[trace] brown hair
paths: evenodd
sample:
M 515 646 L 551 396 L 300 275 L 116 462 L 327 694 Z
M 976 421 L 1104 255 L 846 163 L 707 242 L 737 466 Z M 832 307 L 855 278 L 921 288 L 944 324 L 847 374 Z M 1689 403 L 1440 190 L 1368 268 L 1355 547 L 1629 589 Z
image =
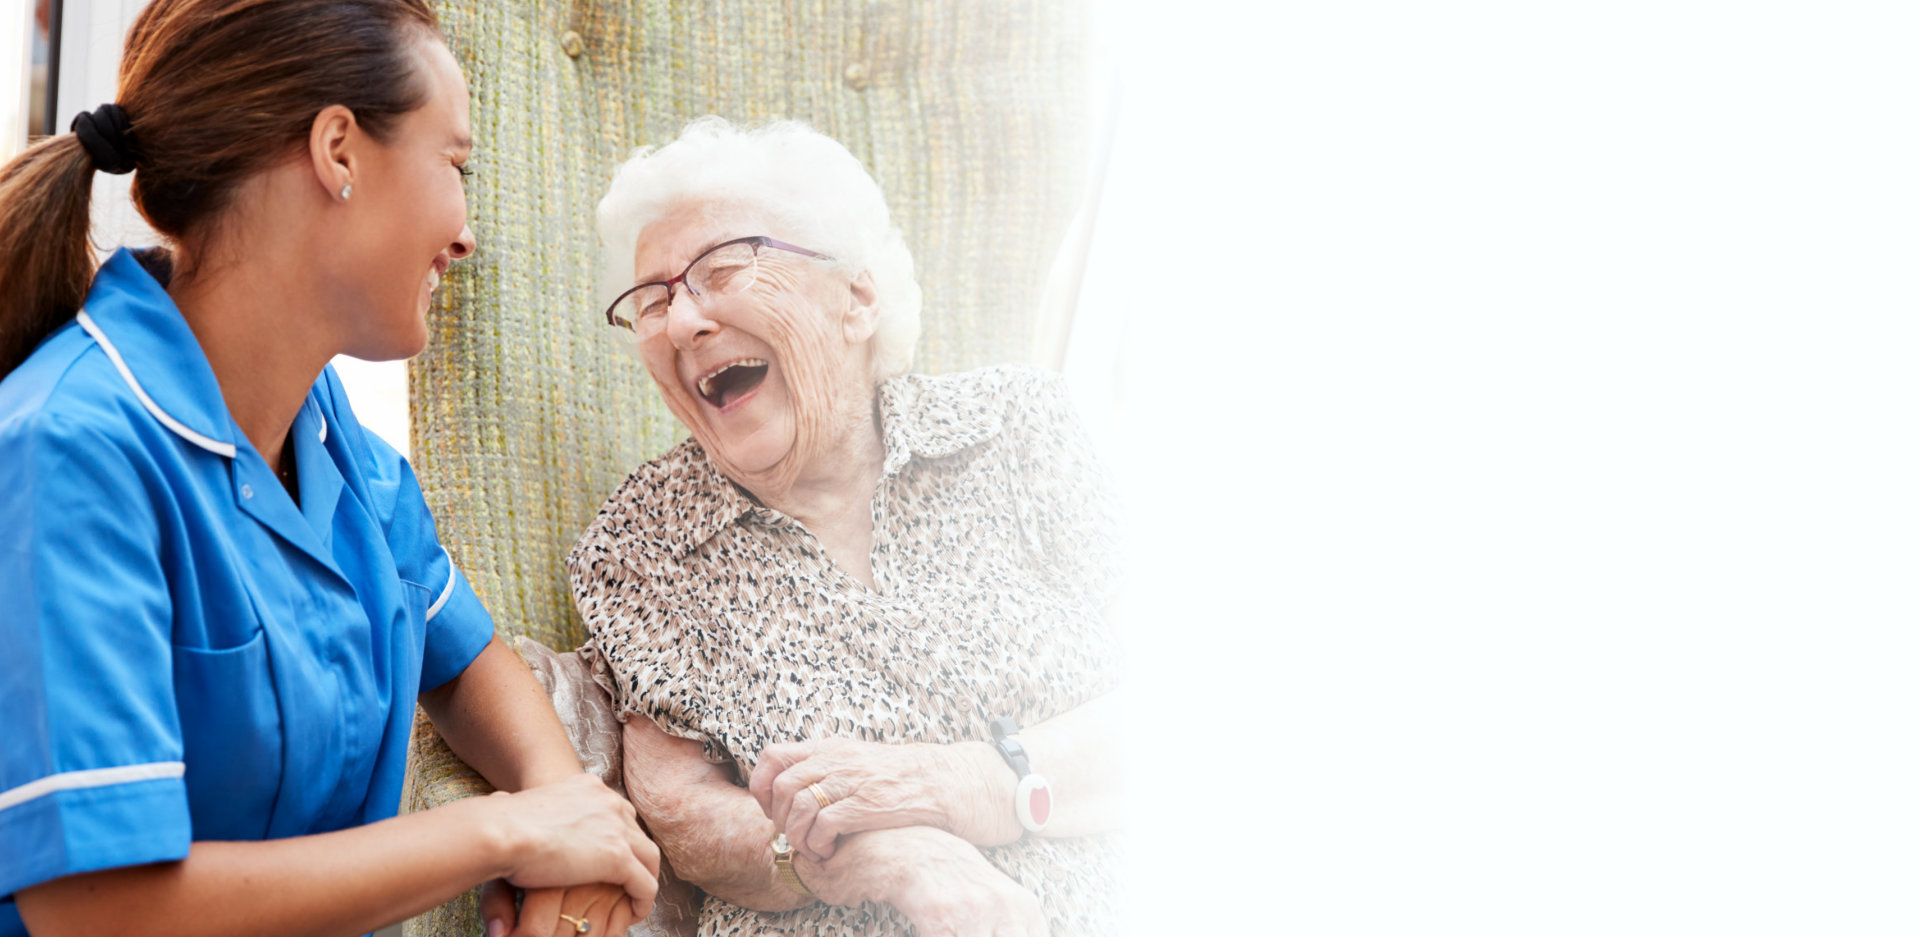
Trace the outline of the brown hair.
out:
M 178 244 L 204 241 L 244 179 L 289 158 L 304 146 L 314 117 L 327 105 L 345 105 L 368 133 L 382 140 L 399 117 L 424 103 L 426 92 L 411 49 L 417 38 L 438 35 L 437 19 L 423 0 L 154 0 L 131 26 L 119 73 L 117 103 L 127 115 L 135 160 L 132 198 L 153 229 Z M 0 170 L 0 378 L 18 366 L 39 342 L 78 312 L 95 266 L 88 240 L 93 158 L 73 134 L 61 134 L 35 145 Z

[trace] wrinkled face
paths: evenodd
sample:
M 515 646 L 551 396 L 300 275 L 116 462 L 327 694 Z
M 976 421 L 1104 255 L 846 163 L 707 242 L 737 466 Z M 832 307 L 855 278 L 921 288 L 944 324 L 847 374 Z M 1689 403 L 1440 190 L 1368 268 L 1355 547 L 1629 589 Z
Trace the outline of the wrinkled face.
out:
M 424 39 L 416 44 L 417 68 L 428 93 L 424 105 L 400 117 L 386 141 L 374 143 L 355 166 L 350 203 L 354 215 L 351 242 L 343 247 L 353 255 L 349 269 L 357 309 L 345 353 L 370 360 L 388 360 L 416 355 L 427 343 L 426 314 L 433 292 L 451 262 L 471 255 L 476 241 L 467 225 L 462 170 L 472 148 L 467 85 L 451 53 L 438 40 Z
M 731 295 L 708 294 L 695 301 L 679 283 L 664 311 L 634 319 L 641 356 L 674 413 L 685 423 L 722 472 L 758 491 L 787 483 L 844 432 L 844 422 L 870 409 L 871 387 L 865 382 L 868 329 L 859 326 L 858 301 L 845 272 L 834 265 L 778 249 L 761 250 L 752 287 Z M 674 279 L 710 247 L 753 234 L 788 239 L 754 209 L 685 203 L 642 231 L 635 246 L 635 283 Z

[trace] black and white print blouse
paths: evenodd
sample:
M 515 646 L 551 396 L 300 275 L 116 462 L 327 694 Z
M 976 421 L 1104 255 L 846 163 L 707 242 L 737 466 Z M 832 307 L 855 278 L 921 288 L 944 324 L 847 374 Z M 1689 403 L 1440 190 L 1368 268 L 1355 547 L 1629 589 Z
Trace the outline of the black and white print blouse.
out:
M 609 499 L 568 558 L 571 585 L 592 639 L 581 651 L 621 714 L 641 713 L 673 736 L 700 741 L 708 759 L 749 776 L 762 749 L 773 743 L 840 736 L 885 743 L 983 740 L 995 715 L 1035 724 L 1113 690 L 1118 680 L 1120 649 L 1101 616 L 1118 587 L 1117 540 L 1110 494 L 1058 377 L 1027 367 L 997 367 L 950 375 L 897 377 L 877 388 L 886 461 L 873 500 L 873 589 L 838 568 L 802 524 L 757 502 L 719 473 L 692 439 L 636 470 Z M 1114 932 L 1118 850 L 1111 836 L 1059 839 L 1032 836 L 982 853 L 1041 900 L 1055 937 Z M 909 935 L 912 926 L 889 906 L 836 907 L 819 904 L 784 913 L 756 912 L 707 895 L 700 915 L 700 937 Z

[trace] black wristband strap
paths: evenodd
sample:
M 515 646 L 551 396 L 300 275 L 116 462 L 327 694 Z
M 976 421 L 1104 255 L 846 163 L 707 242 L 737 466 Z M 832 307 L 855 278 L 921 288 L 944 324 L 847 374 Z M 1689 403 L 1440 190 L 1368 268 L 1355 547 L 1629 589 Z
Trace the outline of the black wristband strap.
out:
M 1018 778 L 1014 799 L 1014 812 L 1024 830 L 1030 833 L 1039 833 L 1045 828 L 1052 810 L 1052 796 L 1050 786 L 1045 778 L 1032 772 L 1028 755 L 1021 743 L 1011 737 L 1020 728 L 1011 718 L 997 717 L 990 722 L 992 744 Z
M 1030 774 L 1029 760 L 1024 748 L 1012 735 L 1020 729 L 1016 722 L 1007 717 L 996 717 L 990 723 L 990 729 L 995 749 L 1015 773 L 1017 777 L 1023 778 Z

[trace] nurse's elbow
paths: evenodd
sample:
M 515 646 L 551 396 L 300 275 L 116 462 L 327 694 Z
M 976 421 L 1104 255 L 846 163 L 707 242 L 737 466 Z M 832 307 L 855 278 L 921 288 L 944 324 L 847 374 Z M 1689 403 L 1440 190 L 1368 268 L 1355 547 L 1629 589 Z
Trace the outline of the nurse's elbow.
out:
M 108 933 L 130 937 L 143 937 L 161 932 L 155 930 L 156 920 L 163 916 L 129 907 L 136 900 L 130 893 L 130 872 L 143 866 L 77 874 L 52 880 L 20 890 L 15 896 L 16 906 L 28 933 L 36 937 L 81 937 Z

